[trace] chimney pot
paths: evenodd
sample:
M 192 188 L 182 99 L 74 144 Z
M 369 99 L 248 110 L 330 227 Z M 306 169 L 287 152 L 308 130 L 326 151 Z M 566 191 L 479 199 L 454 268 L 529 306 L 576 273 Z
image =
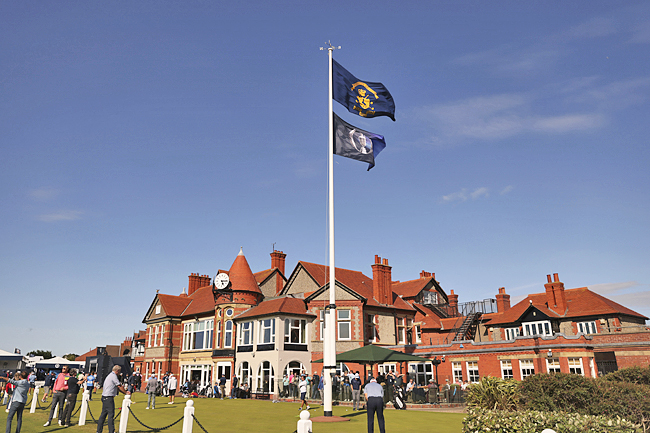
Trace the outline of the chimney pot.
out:
M 552 282 L 551 276 L 549 273 L 547 276 L 547 282 L 550 283 Z
M 558 273 L 555 273 L 553 274 L 554 282 L 559 282 L 559 278 Z

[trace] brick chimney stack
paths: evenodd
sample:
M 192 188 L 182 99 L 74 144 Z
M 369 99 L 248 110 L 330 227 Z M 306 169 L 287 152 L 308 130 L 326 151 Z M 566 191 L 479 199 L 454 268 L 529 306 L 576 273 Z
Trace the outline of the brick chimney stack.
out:
M 285 270 L 285 262 L 286 254 L 285 254 L 281 251 L 274 250 L 271 254 L 271 268 L 277 268 L 284 276 Z
M 191 273 L 189 277 L 188 292 L 188 296 L 192 295 L 200 286 L 200 278 L 201 278 L 198 273 Z
M 560 282 L 558 274 L 556 272 L 553 276 L 553 280 L 551 280 L 551 275 L 547 275 L 547 284 L 545 284 L 545 288 L 547 299 L 548 308 L 561 315 L 565 315 L 567 307 L 566 297 L 564 289 L 564 284 Z
M 451 289 L 450 293 L 448 296 L 448 303 L 451 311 L 452 311 L 457 314 L 458 312 L 458 295 L 454 293 L 454 289 Z
M 388 260 L 375 255 L 375 262 L 372 266 L 373 272 L 373 296 L 378 303 L 388 305 L 392 305 L 393 298 L 392 285 L 392 275 L 391 268 L 388 264 Z
M 506 294 L 505 289 L 506 288 L 502 287 L 498 289 L 500 292 L 496 295 L 497 311 L 501 313 L 506 311 L 511 308 L 510 299 L 510 295 Z

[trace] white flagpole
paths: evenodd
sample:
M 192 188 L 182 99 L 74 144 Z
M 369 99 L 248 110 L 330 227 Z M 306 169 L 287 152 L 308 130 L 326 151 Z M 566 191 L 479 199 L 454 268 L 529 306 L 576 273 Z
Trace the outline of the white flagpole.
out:
M 329 119 L 329 149 L 328 170 L 329 192 L 329 304 L 325 311 L 325 316 L 323 350 L 324 406 L 324 416 L 328 417 L 332 416 L 333 397 L 332 392 L 332 376 L 336 373 L 335 322 L 335 315 L 336 311 L 335 298 L 335 276 L 334 231 L 334 187 L 333 148 L 334 144 L 333 129 L 333 74 L 332 52 L 337 48 L 328 43 L 329 71 L 329 92 L 328 99 L 329 109 L 328 113 Z

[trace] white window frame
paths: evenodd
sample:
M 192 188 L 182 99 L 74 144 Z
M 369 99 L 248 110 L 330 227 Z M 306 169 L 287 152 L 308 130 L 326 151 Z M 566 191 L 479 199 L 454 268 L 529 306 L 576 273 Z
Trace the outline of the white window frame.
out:
M 306 344 L 306 337 L 307 331 L 306 324 L 306 320 L 302 319 L 294 319 L 286 318 L 285 323 L 284 342 L 288 344 Z M 295 332 L 297 332 L 297 341 L 292 341 L 292 337 L 295 336 Z
M 152 347 L 152 342 L 153 326 L 149 326 L 151 327 L 148 327 L 148 336 L 147 347 Z
M 254 322 L 250 321 L 246 322 L 239 323 L 238 328 L 238 346 L 252 346 L 254 341 Z
M 415 343 L 421 343 L 421 326 L 422 325 L 418 324 L 413 327 L 413 328 L 415 336 Z
M 547 371 L 549 373 L 559 373 L 561 372 L 561 368 L 559 360 L 559 358 L 548 358 L 546 359 Z
M 337 309 L 337 334 L 338 340 L 346 341 L 352 339 L 352 328 L 351 324 L 352 314 L 350 309 L 343 309 L 341 310 Z M 341 332 L 347 329 L 347 336 L 341 336 L 346 332 Z M 344 316 L 347 315 L 347 317 Z
M 417 385 L 424 386 L 428 385 L 429 381 L 430 380 L 434 379 L 433 371 L 433 367 L 431 362 L 424 362 L 422 363 L 409 363 L 408 366 L 410 374 L 415 375 L 415 381 Z M 397 371 L 393 368 L 393 372 Z
M 584 368 L 583 364 L 582 359 L 581 357 L 573 358 L 569 357 L 568 360 L 569 369 L 569 373 L 574 374 L 578 374 L 584 376 Z
M 222 323 L 223 322 L 219 321 L 217 323 L 217 333 L 215 343 L 215 348 L 221 348 L 222 346 Z
M 530 336 L 543 335 L 552 336 L 552 327 L 550 321 L 544 320 L 545 321 L 526 322 L 522 324 L 523 336 Z
M 468 382 L 472 383 L 476 383 L 479 382 L 480 378 L 479 373 L 478 361 L 466 361 L 467 377 Z
M 319 319 L 320 340 L 323 341 L 324 339 L 324 333 L 325 315 L 325 311 L 326 310 L 323 309 L 319 310 Z
M 160 346 L 164 346 L 164 339 L 165 327 L 166 325 L 164 323 L 162 326 L 161 324 L 160 337 Z
M 195 351 L 212 349 L 212 340 L 214 325 L 214 319 L 207 319 L 207 320 L 187 322 L 183 326 L 183 340 L 182 351 Z M 202 337 L 203 341 L 201 347 L 196 346 L 197 333 L 203 333 Z
M 158 304 L 155 309 L 155 314 L 158 315 L 161 313 L 161 306 L 162 305 Z
M 405 318 L 403 317 L 397 317 L 396 320 L 396 330 L 397 334 L 398 344 L 406 344 L 406 333 Z
M 225 323 L 224 330 L 224 348 L 231 348 L 233 344 L 233 337 L 232 339 L 233 331 L 233 321 L 228 319 Z
M 595 334 L 597 333 L 597 329 L 595 321 L 587 321 L 583 322 L 579 322 L 577 323 L 577 327 L 578 333 L 582 333 L 587 335 L 590 334 Z
M 462 362 L 458 361 L 452 361 L 452 375 L 454 383 L 461 381 L 462 383 L 463 377 L 463 373 Z
M 521 377 L 522 381 L 524 378 L 535 374 L 534 360 L 530 359 L 520 359 L 519 364 Z
M 501 370 L 501 374 L 503 379 L 514 379 L 514 371 L 512 365 L 512 361 L 510 360 L 501 360 L 500 362 Z
M 513 328 L 506 328 L 504 329 L 505 333 L 505 339 L 508 340 L 513 340 L 517 337 L 521 335 L 521 331 L 519 327 L 515 327 Z
M 370 336 L 369 334 L 368 339 L 369 343 L 373 343 L 378 342 L 377 321 L 377 315 L 373 314 L 367 314 L 366 317 L 366 329 L 371 329 L 372 335 Z
M 258 321 L 259 327 L 258 344 L 274 344 L 276 339 L 275 332 L 275 318 L 266 318 Z M 264 335 L 267 333 L 268 331 L 268 335 Z

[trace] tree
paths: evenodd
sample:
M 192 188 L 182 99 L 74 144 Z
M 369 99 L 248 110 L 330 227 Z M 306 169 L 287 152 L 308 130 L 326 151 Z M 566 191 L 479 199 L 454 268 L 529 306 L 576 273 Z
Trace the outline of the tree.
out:
M 72 353 L 67 354 L 63 355 L 63 359 L 64 358 L 70 361 L 74 361 L 79 355 Z
M 49 359 L 54 358 L 54 356 L 51 351 L 47 350 L 35 350 L 28 353 L 27 352 L 27 356 L 41 356 L 45 359 Z

